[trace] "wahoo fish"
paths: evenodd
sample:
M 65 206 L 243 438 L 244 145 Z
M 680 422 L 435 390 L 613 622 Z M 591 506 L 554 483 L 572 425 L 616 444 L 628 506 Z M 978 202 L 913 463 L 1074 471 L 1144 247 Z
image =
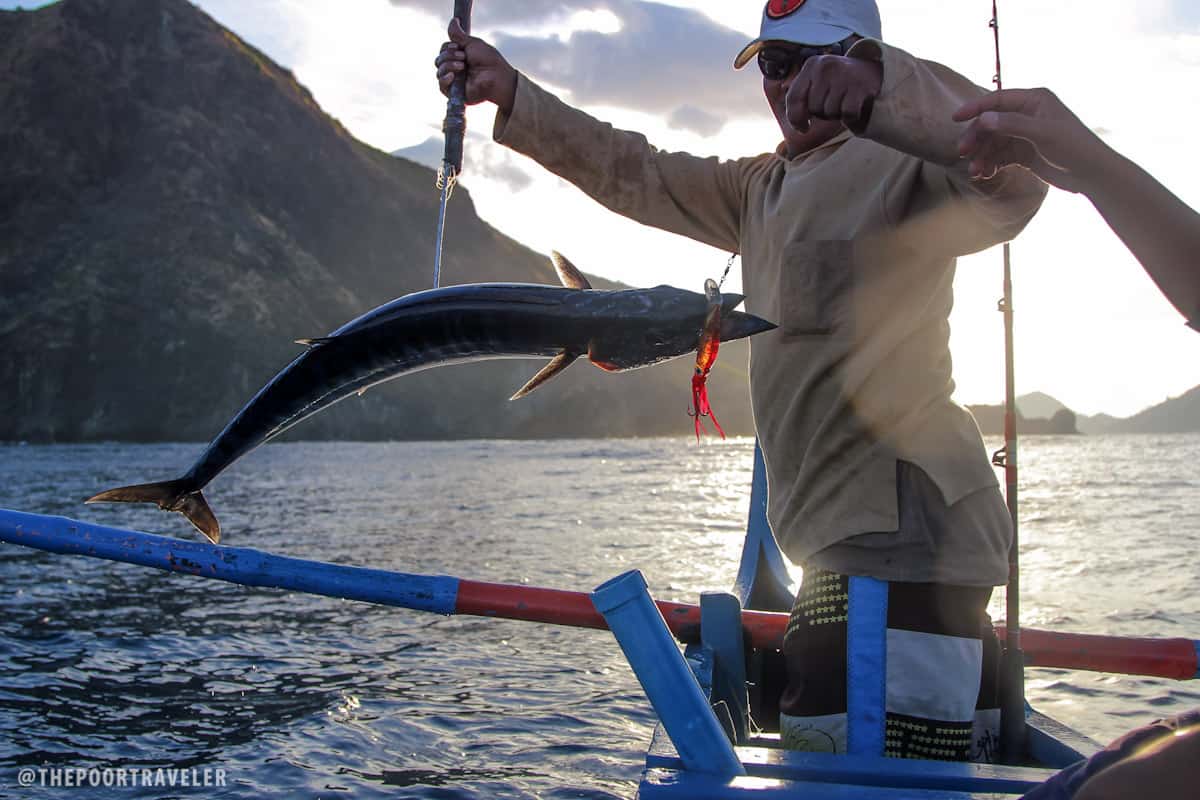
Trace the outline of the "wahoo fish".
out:
M 332 404 L 403 374 L 451 363 L 500 358 L 551 357 L 550 361 L 510 398 L 522 398 L 558 374 L 585 353 L 594 365 L 608 371 L 624 371 L 657 363 L 696 351 L 709 312 L 704 295 L 664 285 L 648 289 L 594 290 L 582 273 L 557 252 L 551 257 L 563 286 L 494 283 L 450 286 L 408 294 L 372 310 L 323 337 L 298 340 L 307 349 L 269 381 L 227 424 L 182 477 L 172 480 L 121 487 L 98 493 L 84 502 L 148 502 L 182 514 L 213 543 L 220 540 L 220 526 L 201 491 L 235 460 Z M 732 310 L 745 299 L 740 295 L 723 295 L 719 338 L 730 341 L 773 329 L 776 325 L 749 314 Z

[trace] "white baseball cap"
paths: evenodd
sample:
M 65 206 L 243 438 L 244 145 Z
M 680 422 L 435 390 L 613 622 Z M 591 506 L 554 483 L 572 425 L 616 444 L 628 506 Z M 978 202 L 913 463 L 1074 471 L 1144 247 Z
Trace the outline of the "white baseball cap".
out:
M 764 8 L 759 36 L 742 49 L 734 61 L 735 68 L 740 69 L 753 58 L 766 41 L 785 41 L 808 45 L 827 45 L 842 41 L 852 35 L 881 39 L 881 22 L 876 0 L 768 0 Z

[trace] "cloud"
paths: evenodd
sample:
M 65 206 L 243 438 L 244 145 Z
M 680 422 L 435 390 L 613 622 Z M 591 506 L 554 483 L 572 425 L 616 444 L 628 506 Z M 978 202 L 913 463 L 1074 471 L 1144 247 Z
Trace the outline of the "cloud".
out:
M 1166 19 L 1175 33 L 1200 33 L 1200 5 L 1194 0 L 1169 0 Z
M 704 137 L 716 135 L 723 128 L 724 121 L 721 117 L 710 114 L 703 110 L 691 105 L 684 105 L 675 109 L 667 118 L 669 127 L 692 131 Z
M 1115 13 L 1124 16 L 1120 21 L 1126 23 L 1118 29 L 1130 29 L 1157 37 L 1184 34 L 1200 34 L 1200 5 L 1194 0 L 1140 0 L 1135 4 L 1127 4 Z
M 605 0 L 503 0 L 499 2 L 486 2 L 473 4 L 471 14 L 471 24 L 473 32 L 484 31 L 495 28 L 532 27 L 560 24 L 577 12 L 609 7 Z M 448 22 L 452 6 L 443 0 L 389 0 L 397 7 L 419 10 Z
M 716 135 L 730 118 L 762 118 L 763 102 L 756 74 L 737 73 L 732 68 L 732 59 L 748 39 L 746 35 L 719 24 L 696 10 L 633 0 L 519 0 L 505 3 L 477 4 L 472 21 L 474 30 L 493 28 L 492 42 L 518 68 L 540 82 L 565 90 L 574 105 L 618 107 L 668 117 L 674 127 L 684 128 L 706 136 Z M 552 31 L 582 14 L 600 12 L 616 20 L 617 31 L 575 29 L 562 36 Z M 445 3 L 426 0 L 391 0 L 394 5 L 418 9 L 445 17 Z M 517 34 L 500 32 L 524 27 L 530 32 Z

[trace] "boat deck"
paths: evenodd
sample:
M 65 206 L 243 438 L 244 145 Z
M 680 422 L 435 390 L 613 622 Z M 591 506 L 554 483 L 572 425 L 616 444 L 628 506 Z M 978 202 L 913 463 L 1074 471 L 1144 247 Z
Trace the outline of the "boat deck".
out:
M 965 800 L 972 798 L 1018 798 L 1062 767 L 1094 751 L 1096 743 L 1073 732 L 1053 720 L 1033 712 L 1028 719 L 1031 749 L 1041 762 L 1055 764 L 1054 768 L 925 761 L 799 752 L 780 749 L 778 735 L 767 734 L 751 737 L 749 745 L 734 748 L 748 774 L 728 779 L 687 770 L 663 728 L 659 726 L 648 751 L 638 797 L 647 800 L 658 798 L 714 798 L 779 797 L 794 800 L 825 800 L 853 798 L 860 800 Z

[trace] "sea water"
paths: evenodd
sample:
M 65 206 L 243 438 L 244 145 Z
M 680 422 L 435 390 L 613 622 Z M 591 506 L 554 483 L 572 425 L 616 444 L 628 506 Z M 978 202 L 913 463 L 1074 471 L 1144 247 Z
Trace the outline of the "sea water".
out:
M 21 768 L 221 770 L 224 786 L 76 789 L 78 797 L 631 797 L 656 718 L 609 633 L 503 620 L 440 616 L 267 589 L 253 589 L 115 563 L 0 545 L 0 796 L 60 796 L 72 790 L 19 786 Z M 207 491 L 229 543 L 292 556 L 386 569 L 586 591 L 626 569 L 641 568 L 656 599 L 695 602 L 702 591 L 730 588 L 748 512 L 752 442 L 677 439 L 274 444 L 256 451 L 219 478 Z M 1023 623 L 1038 628 L 1092 633 L 1199 638 L 1200 436 L 1026 437 L 1021 448 Z M 0 507 L 192 537 L 185 520 L 149 507 L 81 505 L 81 499 L 110 486 L 173 477 L 197 455 L 199 445 L 0 446 Z M 1031 668 L 1026 675 L 1031 704 L 1100 741 L 1200 703 L 1200 693 L 1187 682 Z M 993 617 L 1004 618 L 1003 591 L 993 599 Z

